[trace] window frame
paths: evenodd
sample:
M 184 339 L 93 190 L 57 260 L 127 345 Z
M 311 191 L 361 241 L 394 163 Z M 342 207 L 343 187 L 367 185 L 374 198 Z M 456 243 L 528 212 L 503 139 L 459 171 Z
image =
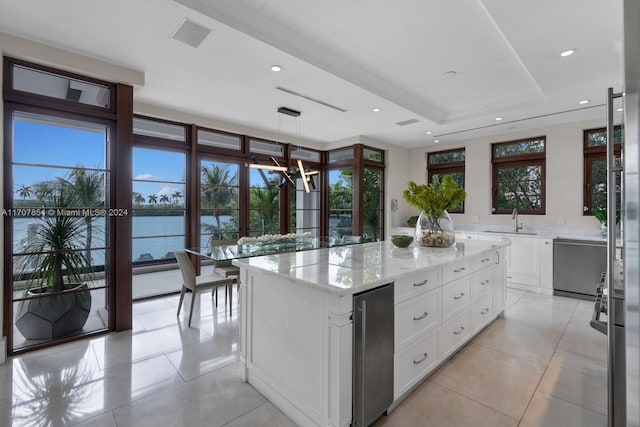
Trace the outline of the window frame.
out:
M 450 175 L 454 173 L 462 173 L 462 188 L 465 189 L 465 178 L 466 156 L 466 147 L 462 147 L 460 148 L 427 152 L 427 183 L 433 183 L 433 175 Z M 442 163 L 437 163 L 431 164 L 431 156 L 436 155 L 449 153 L 452 152 L 460 152 L 464 153 L 465 160 L 461 161 L 454 161 Z M 456 213 L 465 214 L 465 205 L 464 201 L 459 206 L 459 208 L 446 212 L 450 213 Z
M 546 136 L 536 136 L 521 139 L 496 143 L 491 143 L 492 171 L 492 214 L 512 214 L 513 209 L 500 209 L 498 206 L 498 171 L 502 168 L 513 168 L 527 166 L 539 166 L 541 169 L 540 194 L 540 210 L 518 208 L 519 214 L 536 215 L 546 215 L 546 153 L 547 143 Z M 543 152 L 501 156 L 496 158 L 495 153 L 496 147 L 521 143 L 535 140 L 543 140 Z

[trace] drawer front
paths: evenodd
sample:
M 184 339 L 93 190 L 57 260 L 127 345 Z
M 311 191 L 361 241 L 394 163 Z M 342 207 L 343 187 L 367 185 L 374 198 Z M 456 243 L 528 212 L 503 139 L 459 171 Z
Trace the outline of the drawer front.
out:
M 442 330 L 442 336 L 441 340 L 442 346 L 442 359 L 446 358 L 464 343 L 470 336 L 470 314 L 468 310 L 458 316 L 444 323 Z
M 472 259 L 462 259 L 464 260 L 457 261 L 447 265 L 442 268 L 442 283 L 447 283 L 457 279 L 464 276 L 468 275 L 473 272 Z
M 440 288 L 421 294 L 395 306 L 395 349 L 397 351 L 414 340 L 416 336 L 425 333 L 428 329 L 439 326 L 440 318 Z
M 400 397 L 414 385 L 420 381 L 432 370 L 433 370 L 439 361 L 439 353 L 438 349 L 439 343 L 439 333 L 436 331 L 430 334 L 422 336 L 419 340 L 395 354 L 394 361 L 394 401 Z
M 477 301 L 487 295 L 491 294 L 493 290 L 494 276 L 495 268 L 486 268 L 481 270 L 474 273 L 473 285 L 473 301 Z
M 498 253 L 494 251 L 483 254 L 474 257 L 474 267 L 475 271 L 494 265 L 498 263 Z
M 487 296 L 475 304 L 473 306 L 471 310 L 471 319 L 473 331 L 474 334 L 480 330 L 494 319 L 493 299 L 493 295 L 487 295 Z
M 472 276 L 467 276 L 447 284 L 442 287 L 442 303 L 443 319 L 446 320 L 454 316 L 461 311 L 467 309 L 471 301 L 471 288 Z
M 415 296 L 433 289 L 439 287 L 441 283 L 440 278 L 440 269 L 433 269 L 427 271 L 410 275 L 395 281 L 394 286 L 394 298 L 396 304 Z

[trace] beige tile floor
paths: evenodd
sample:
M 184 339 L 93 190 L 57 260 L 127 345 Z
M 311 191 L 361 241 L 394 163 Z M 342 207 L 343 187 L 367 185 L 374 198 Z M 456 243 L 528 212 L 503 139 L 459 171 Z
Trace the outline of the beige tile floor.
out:
M 508 288 L 506 314 L 494 322 L 420 386 L 390 414 L 376 422 L 377 426 L 492 426 L 532 426 L 567 427 L 606 426 L 607 385 L 606 370 L 606 337 L 590 328 L 589 324 L 593 303 L 567 298 L 546 296 Z
M 186 327 L 186 313 L 176 318 L 177 296 L 134 304 L 134 330 L 67 344 L 10 358 L 0 368 L 0 426 L 85 425 L 94 427 L 151 426 L 245 426 L 284 427 L 295 425 L 254 389 L 238 378 L 238 334 L 237 307 L 230 316 L 221 303 L 216 309 L 209 294 L 204 294 L 194 313 L 193 328 Z M 588 327 L 591 303 L 509 290 L 506 317 L 495 322 L 419 387 L 394 412 L 378 421 L 378 426 L 591 426 L 606 425 L 606 338 Z

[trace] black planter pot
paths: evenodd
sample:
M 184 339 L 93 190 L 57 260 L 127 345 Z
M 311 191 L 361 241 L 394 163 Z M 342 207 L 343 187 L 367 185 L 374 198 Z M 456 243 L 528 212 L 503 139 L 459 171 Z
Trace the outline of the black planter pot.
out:
M 51 340 L 63 337 L 82 329 L 87 321 L 91 308 L 91 295 L 87 285 L 83 284 L 59 294 L 31 299 L 20 303 L 16 315 L 15 325 L 25 339 L 36 340 Z M 29 290 L 29 296 L 35 296 L 44 295 L 42 290 Z

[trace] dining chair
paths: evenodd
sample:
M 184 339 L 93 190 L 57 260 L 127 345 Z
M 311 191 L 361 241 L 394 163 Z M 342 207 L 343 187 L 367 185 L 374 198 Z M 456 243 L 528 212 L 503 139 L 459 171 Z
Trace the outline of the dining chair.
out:
M 192 292 L 188 324 L 190 328 L 196 297 L 198 292 L 210 289 L 212 288 L 217 307 L 217 289 L 220 287 L 227 287 L 233 283 L 233 280 L 216 274 L 204 277 L 195 275 L 195 270 L 187 254 L 184 251 L 174 252 L 182 274 L 183 280 L 177 313 L 179 317 L 186 291 L 189 290 Z
M 231 278 L 237 287 L 236 292 L 239 293 L 240 271 L 239 267 L 232 265 L 231 260 L 220 261 L 213 259 L 214 269 L 214 273 L 215 273 L 227 278 Z M 228 246 L 237 244 L 237 240 L 213 240 L 211 243 L 212 246 Z M 229 303 L 230 312 L 232 307 L 232 285 L 226 287 L 226 292 Z
M 354 243 L 361 243 L 362 237 L 363 236 L 355 235 L 343 235 L 342 238 L 343 242 Z

